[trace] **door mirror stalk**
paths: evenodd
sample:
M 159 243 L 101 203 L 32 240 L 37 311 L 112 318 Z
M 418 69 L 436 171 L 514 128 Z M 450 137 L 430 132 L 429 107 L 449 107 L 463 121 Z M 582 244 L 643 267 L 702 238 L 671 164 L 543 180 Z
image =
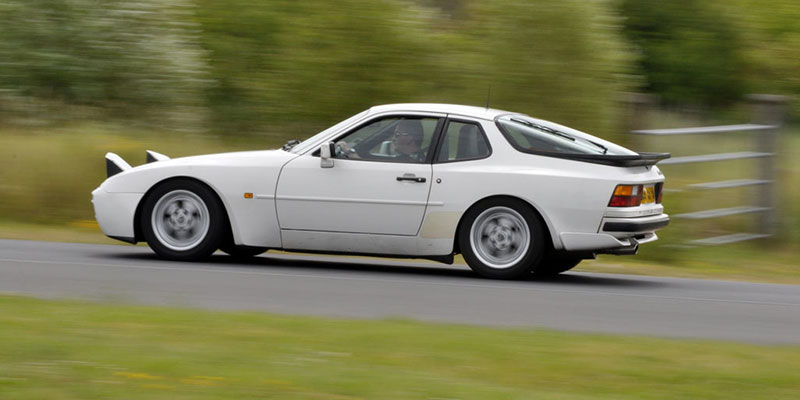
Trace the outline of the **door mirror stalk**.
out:
M 335 155 L 335 145 L 332 141 L 328 143 L 325 143 L 320 146 L 320 164 L 321 168 L 330 168 L 334 167 L 334 161 L 332 157 Z

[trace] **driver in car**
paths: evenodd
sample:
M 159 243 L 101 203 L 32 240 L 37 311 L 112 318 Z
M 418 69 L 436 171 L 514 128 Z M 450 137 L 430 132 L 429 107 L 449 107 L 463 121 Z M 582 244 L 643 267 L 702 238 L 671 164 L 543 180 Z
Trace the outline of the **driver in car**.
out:
M 395 131 L 392 140 L 392 144 L 395 154 L 397 155 L 396 160 L 406 162 L 421 162 L 425 160 L 425 155 L 421 148 L 421 144 L 424 137 L 422 123 L 418 120 L 401 120 L 395 127 Z
M 418 120 L 411 119 L 407 120 L 401 120 L 394 126 L 392 136 L 391 145 L 382 156 L 367 154 L 360 154 L 356 152 L 352 145 L 343 140 L 336 143 L 337 149 L 336 157 L 340 158 L 361 159 L 365 158 L 378 160 L 417 163 L 425 161 L 425 153 L 421 147 L 424 135 L 422 123 Z

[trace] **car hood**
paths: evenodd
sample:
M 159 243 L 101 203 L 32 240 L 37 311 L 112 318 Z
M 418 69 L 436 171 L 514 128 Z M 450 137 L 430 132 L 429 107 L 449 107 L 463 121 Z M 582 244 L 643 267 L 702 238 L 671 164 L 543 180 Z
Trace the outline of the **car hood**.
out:
M 262 150 L 260 151 L 249 151 L 221 153 L 182 157 L 163 161 L 154 162 L 138 166 L 134 169 L 140 168 L 144 169 L 149 168 L 164 168 L 174 166 L 205 166 L 218 165 L 235 166 L 250 165 L 255 166 L 267 164 L 271 164 L 274 159 L 285 159 L 289 153 L 281 150 Z
M 279 168 L 297 155 L 281 150 L 265 150 L 261 151 L 252 151 L 223 153 L 184 157 L 152 162 L 134 167 L 128 167 L 121 172 L 106 179 L 100 187 L 109 192 L 144 192 L 155 183 L 171 177 L 184 176 L 205 180 L 220 179 L 225 176 L 242 176 L 246 174 L 257 174 L 265 168 Z

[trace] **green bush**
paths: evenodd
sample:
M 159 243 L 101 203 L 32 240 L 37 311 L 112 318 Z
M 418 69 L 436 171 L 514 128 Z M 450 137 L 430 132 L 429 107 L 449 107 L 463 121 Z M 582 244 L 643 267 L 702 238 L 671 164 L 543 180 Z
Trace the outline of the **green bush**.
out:
M 204 114 L 202 94 L 208 82 L 206 57 L 194 34 L 197 28 L 189 19 L 192 9 L 189 1 L 179 0 L 166 3 L 155 0 L 98 2 L 93 0 L 1 0 L 0 8 L 0 110 L 15 117 L 37 120 L 52 120 L 69 109 L 61 107 L 53 110 L 41 105 L 55 103 L 102 110 L 88 118 L 126 117 L 129 121 L 154 122 L 184 129 L 200 129 Z
M 464 55 L 472 57 L 480 66 L 476 79 L 465 79 L 465 85 L 478 90 L 484 90 L 491 85 L 493 106 L 523 111 L 542 118 L 558 121 L 589 132 L 602 134 L 613 139 L 623 139 L 617 134 L 615 122 L 619 121 L 620 93 L 630 88 L 630 57 L 619 33 L 619 22 L 604 2 L 565 1 L 533 2 L 496 1 L 492 2 L 473 2 L 469 8 L 469 21 L 461 26 L 460 31 L 474 47 Z
M 796 121 L 800 118 L 800 70 L 800 58 L 797 53 L 800 46 L 800 4 L 795 0 L 769 0 L 765 1 L 747 0 L 734 0 L 724 3 L 728 9 L 728 13 L 736 23 L 743 39 L 742 50 L 746 71 L 746 82 L 751 91 L 758 93 L 780 94 L 793 96 L 791 117 Z
M 406 101 L 424 100 L 428 77 L 437 68 L 432 58 L 437 50 L 437 44 L 426 35 L 425 19 L 430 11 L 401 1 L 374 2 L 366 0 L 342 0 L 332 8 L 329 2 L 317 0 L 298 2 L 281 0 L 261 2 L 234 0 L 223 5 L 214 1 L 201 1 L 196 18 L 203 29 L 202 44 L 210 52 L 212 72 L 215 84 L 209 91 L 208 103 L 219 128 L 274 133 L 283 125 L 299 121 L 316 127 L 333 122 L 375 104 Z
M 708 2 L 699 0 L 621 0 L 620 11 L 625 18 L 625 33 L 640 55 L 638 62 L 639 68 L 645 79 L 641 90 L 657 94 L 666 102 L 713 106 L 728 105 L 740 99 L 746 89 L 744 84 L 745 68 L 741 52 L 742 44 L 741 34 L 728 14 L 721 12 Z
M 375 104 L 398 102 L 447 102 L 484 106 L 491 86 L 491 105 L 525 112 L 610 135 L 618 118 L 618 93 L 628 87 L 629 58 L 618 34 L 618 24 L 605 3 L 573 1 L 552 1 L 522 4 L 511 1 L 491 2 L 465 1 L 456 8 L 431 8 L 405 1 L 345 0 L 332 9 L 320 0 L 302 2 L 276 1 L 253 3 L 240 0 L 222 6 L 212 1 L 201 1 L 197 18 L 203 29 L 203 46 L 209 51 L 215 84 L 207 99 L 220 128 L 250 131 L 276 131 L 275 126 L 298 120 L 321 126 Z

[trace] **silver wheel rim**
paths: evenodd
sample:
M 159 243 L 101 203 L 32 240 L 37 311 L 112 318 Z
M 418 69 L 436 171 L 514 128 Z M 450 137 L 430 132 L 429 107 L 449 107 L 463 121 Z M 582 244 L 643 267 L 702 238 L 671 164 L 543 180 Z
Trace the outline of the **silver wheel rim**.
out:
M 503 269 L 511 267 L 518 263 L 526 254 L 530 245 L 530 231 L 528 225 L 522 216 L 516 211 L 507 207 L 498 206 L 490 208 L 482 212 L 473 222 L 470 233 L 471 245 L 474 254 L 482 263 L 491 268 L 498 269 Z
M 182 190 L 174 190 L 161 197 L 154 207 L 151 218 L 151 222 L 155 236 L 161 244 L 172 250 L 181 251 L 192 249 L 200 243 L 207 235 L 209 228 L 209 212 L 203 200 L 193 192 Z

